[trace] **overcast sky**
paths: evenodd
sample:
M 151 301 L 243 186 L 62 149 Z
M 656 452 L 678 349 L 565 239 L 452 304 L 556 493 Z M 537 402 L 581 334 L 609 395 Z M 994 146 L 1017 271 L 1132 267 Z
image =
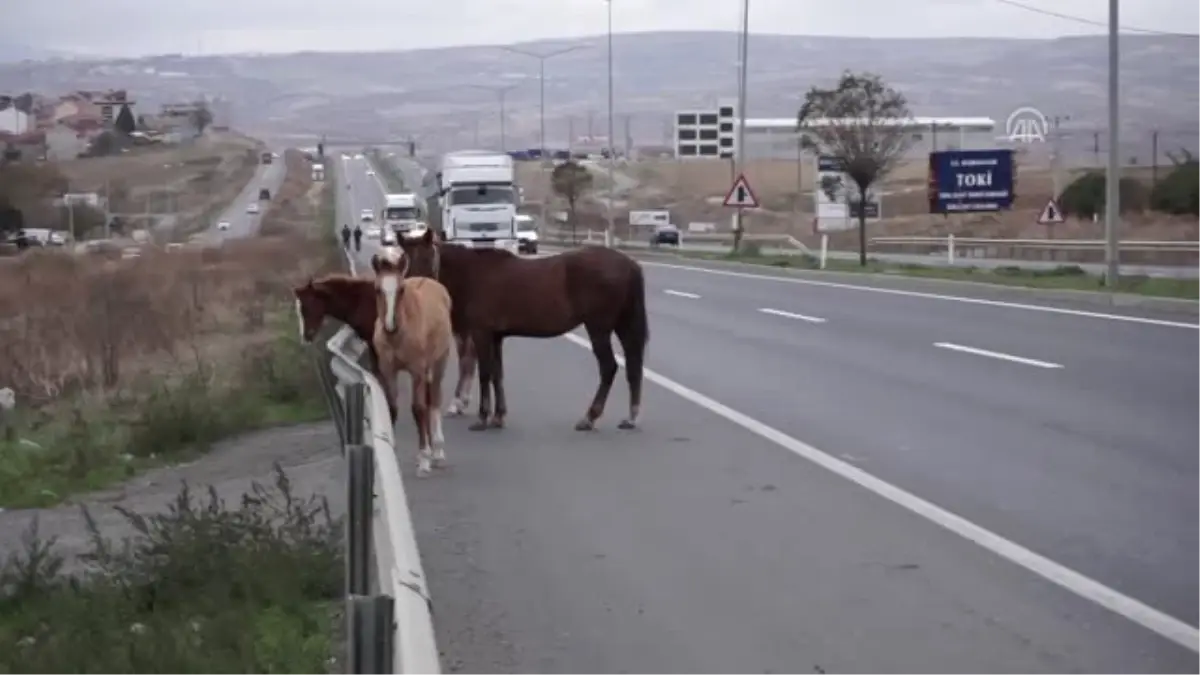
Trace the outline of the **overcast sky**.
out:
M 604 33 L 606 24 L 605 0 L 236 0 L 0 0 L 4 6 L 0 42 L 7 40 L 43 48 L 101 55 L 132 55 L 170 53 L 323 50 L 374 50 L 514 42 L 557 37 L 574 37 Z M 1033 13 L 992 0 L 751 0 L 751 32 L 872 37 L 986 36 L 1043 38 L 1104 32 L 1100 28 Z M 614 31 L 737 29 L 741 4 L 738 0 L 613 0 Z M 1146 29 L 1195 33 L 1200 19 L 1197 0 L 1127 0 L 1122 3 L 1122 24 Z M 1024 4 L 1105 22 L 1107 0 L 1018 0 Z

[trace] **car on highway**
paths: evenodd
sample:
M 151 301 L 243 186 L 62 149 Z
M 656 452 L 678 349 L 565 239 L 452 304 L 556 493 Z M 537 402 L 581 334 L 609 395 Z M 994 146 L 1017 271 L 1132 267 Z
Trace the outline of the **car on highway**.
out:
M 385 228 L 381 230 L 380 241 L 381 245 L 386 246 L 395 246 L 398 242 L 396 233 L 392 230 L 388 228 Z
M 533 216 L 522 214 L 517 214 L 516 219 L 518 247 L 518 252 L 523 253 L 536 254 L 538 251 L 538 243 L 539 237 L 537 223 Z
M 270 200 L 271 198 L 270 190 L 264 187 L 259 190 L 259 197 L 258 195 L 259 200 Z
M 374 215 L 372 210 L 368 209 L 363 209 L 360 214 L 360 218 L 362 222 L 374 222 Z
M 370 169 L 366 171 L 366 175 L 369 176 L 374 176 L 376 175 L 374 170 L 370 170 Z
M 247 205 L 246 209 L 246 213 L 251 214 L 259 214 L 260 210 L 259 204 L 256 202 L 252 202 Z
M 673 225 L 668 224 L 657 227 L 651 237 L 651 246 L 668 245 L 678 246 L 680 242 L 680 233 L 677 227 Z
M 382 235 L 382 227 L 376 225 L 365 227 L 363 231 L 365 237 L 369 239 L 380 239 Z
M 231 225 L 229 221 L 225 220 L 221 220 L 217 225 L 217 230 L 224 231 L 229 230 Z

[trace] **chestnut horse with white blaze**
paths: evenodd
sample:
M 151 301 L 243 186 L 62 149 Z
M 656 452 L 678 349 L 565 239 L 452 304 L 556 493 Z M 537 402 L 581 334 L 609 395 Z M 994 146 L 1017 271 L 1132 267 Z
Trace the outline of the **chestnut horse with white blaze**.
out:
M 446 460 L 441 408 L 443 379 L 453 343 L 450 294 L 442 284 L 431 278 L 405 279 L 408 263 L 399 255 L 374 255 L 371 262 L 375 273 L 377 315 L 373 343 L 379 362 L 381 381 L 394 421 L 397 410 L 398 376 L 402 370 L 410 375 L 412 388 L 411 407 L 418 437 L 418 476 L 427 476 L 433 467 L 443 465 Z

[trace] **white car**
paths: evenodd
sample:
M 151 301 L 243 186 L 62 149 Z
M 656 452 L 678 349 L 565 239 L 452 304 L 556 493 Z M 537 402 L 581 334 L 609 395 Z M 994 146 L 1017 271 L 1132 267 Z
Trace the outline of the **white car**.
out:
M 229 230 L 231 225 L 229 221 L 221 220 L 217 225 L 217 229 L 223 231 Z
M 246 209 L 246 213 L 251 214 L 259 214 L 260 210 L 259 204 L 256 202 L 252 202 L 247 205 Z
M 378 226 L 369 226 L 363 231 L 366 238 L 371 239 L 380 239 L 382 235 L 382 229 Z
M 368 170 L 366 171 L 366 175 L 369 176 L 374 176 L 376 175 L 374 171 L 375 170 Z
M 397 245 L 397 237 L 394 231 L 389 228 L 385 228 L 381 234 L 381 245 L 386 246 L 393 246 Z
M 360 216 L 362 222 L 374 222 L 374 217 L 373 212 L 369 209 L 362 209 Z

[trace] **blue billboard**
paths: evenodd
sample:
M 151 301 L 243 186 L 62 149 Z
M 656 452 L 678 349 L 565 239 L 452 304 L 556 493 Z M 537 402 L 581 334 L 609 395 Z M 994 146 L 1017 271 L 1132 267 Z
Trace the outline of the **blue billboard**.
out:
M 1013 202 L 1014 157 L 1012 149 L 993 149 L 989 150 L 961 150 L 932 152 L 929 156 L 929 206 L 932 213 L 986 212 L 1010 209 Z

